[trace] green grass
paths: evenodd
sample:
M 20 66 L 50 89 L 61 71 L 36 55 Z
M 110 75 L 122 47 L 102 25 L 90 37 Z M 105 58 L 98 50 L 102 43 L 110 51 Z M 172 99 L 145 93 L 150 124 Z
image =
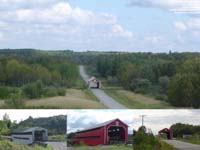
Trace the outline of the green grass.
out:
M 45 147 L 37 146 L 28 146 L 20 144 L 19 144 L 12 142 L 11 142 L 7 140 L 0 140 L 0 150 L 52 150 L 54 149 L 50 146 Z
M 179 138 L 176 140 L 178 140 L 189 143 L 200 145 L 200 140 L 199 140 L 194 137 L 186 139 Z
M 51 140 L 62 141 L 66 141 L 66 135 L 52 135 L 54 136 L 49 136 L 48 139 Z
M 166 143 L 162 141 L 160 141 L 161 145 L 161 150 L 175 150 L 175 148 L 173 146 Z
M 91 146 L 85 146 L 75 147 L 75 150 L 132 150 L 133 149 L 132 146 L 120 145 L 113 145 L 111 146 L 99 146 L 93 147 L 95 146 L 89 147 Z
M 122 145 L 114 145 L 110 146 L 94 146 L 96 147 L 85 146 L 75 147 L 75 150 L 133 150 L 133 147 L 132 146 Z M 176 149 L 172 146 L 164 142 L 160 142 L 161 144 L 161 150 L 174 150 Z
M 105 107 L 97 101 L 96 97 L 94 97 L 92 93 L 87 89 L 67 89 L 66 94 L 65 96 L 58 96 L 47 98 L 35 99 L 29 100 L 25 100 L 25 104 L 24 108 L 33 109 L 104 109 Z M 7 108 L 7 107 L 4 102 L 5 101 L 0 101 L 0 108 Z
M 171 106 L 170 105 L 163 101 L 157 100 L 151 97 L 146 96 L 139 94 L 133 93 L 135 92 L 128 91 L 118 87 L 115 88 L 108 87 L 104 88 L 104 91 L 113 98 L 122 104 L 131 109 L 162 109 L 175 108 Z

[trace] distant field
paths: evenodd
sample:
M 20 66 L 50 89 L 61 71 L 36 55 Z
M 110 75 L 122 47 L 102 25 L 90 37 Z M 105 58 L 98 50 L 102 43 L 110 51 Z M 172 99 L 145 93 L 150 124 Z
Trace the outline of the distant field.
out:
M 140 109 L 157 109 L 170 108 L 174 108 L 165 102 L 158 100 L 155 99 L 151 97 L 145 96 L 140 94 L 136 94 L 133 92 L 117 88 L 104 88 L 105 92 L 119 102 L 129 108 Z
M 106 146 L 92 147 L 86 146 L 73 148 L 76 150 L 132 150 L 133 149 L 132 146 L 127 146 L 121 145 L 123 146 L 117 145 L 116 146 L 115 145 L 111 146 Z
M 80 89 L 68 89 L 66 92 L 66 96 L 58 96 L 54 97 L 46 98 L 39 99 L 27 100 L 25 104 L 25 108 L 44 108 L 51 109 L 49 108 L 58 109 L 101 109 L 106 108 L 101 104 L 97 101 L 97 100 L 92 94 L 89 90 L 85 89 L 86 90 Z M 0 101 L 0 108 L 2 108 L 4 104 L 4 102 L 2 101 Z

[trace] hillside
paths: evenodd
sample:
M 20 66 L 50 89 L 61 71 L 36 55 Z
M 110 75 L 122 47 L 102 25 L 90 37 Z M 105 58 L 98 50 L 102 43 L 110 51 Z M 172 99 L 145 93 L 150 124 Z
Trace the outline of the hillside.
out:
M 48 129 L 49 136 L 50 135 L 65 134 L 66 132 L 66 116 L 62 115 L 60 115 L 58 116 L 49 117 L 43 118 L 35 118 L 29 117 L 29 118 L 25 120 L 20 122 L 17 126 L 17 128 L 30 127 L 37 127 L 35 126 L 42 127 Z

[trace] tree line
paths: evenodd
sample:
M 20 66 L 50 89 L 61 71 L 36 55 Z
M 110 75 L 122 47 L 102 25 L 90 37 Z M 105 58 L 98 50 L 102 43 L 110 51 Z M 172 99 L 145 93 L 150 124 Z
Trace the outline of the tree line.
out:
M 173 124 L 170 128 L 173 132 L 173 136 L 175 137 L 179 137 L 182 138 L 184 134 L 185 135 L 189 135 L 200 134 L 200 125 L 192 125 L 188 124 L 176 123 L 177 124 Z
M 32 50 L 6 50 L 2 50 L 0 53 L 0 99 L 12 99 L 12 95 L 15 94 L 19 95 L 19 92 L 22 97 L 30 99 L 43 97 L 47 97 L 59 95 L 65 95 L 65 89 L 74 86 L 78 77 L 79 77 L 78 68 L 76 64 L 71 61 L 69 57 L 58 54 L 59 55 L 49 55 L 45 52 L 43 52 Z
M 167 54 L 163 53 L 158 54 L 148 53 L 108 53 L 106 54 L 98 55 L 93 63 L 88 63 L 88 70 L 93 74 L 99 77 L 106 79 L 107 83 L 113 86 L 122 86 L 126 89 L 139 93 L 146 94 L 154 97 L 160 100 L 164 100 L 170 103 L 175 106 L 182 107 L 190 107 L 199 108 L 200 106 L 200 53 L 171 53 Z

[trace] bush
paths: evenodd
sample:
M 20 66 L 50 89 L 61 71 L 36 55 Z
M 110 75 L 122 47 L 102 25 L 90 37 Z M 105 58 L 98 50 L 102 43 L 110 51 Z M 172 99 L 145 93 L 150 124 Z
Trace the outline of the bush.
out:
M 54 87 L 47 87 L 45 88 L 44 88 L 43 92 L 43 96 L 46 97 L 53 97 L 58 95 L 57 89 Z
M 9 99 L 5 101 L 6 106 L 9 108 L 18 108 L 16 109 L 24 108 L 24 100 L 23 100 L 20 92 L 16 93 L 18 94 L 12 94 L 10 98 Z
M 143 131 L 138 131 L 135 136 L 134 139 L 134 150 L 161 150 L 161 145 L 157 139 L 155 138 L 153 134 L 148 134 Z
M 40 81 L 36 81 L 38 82 L 28 84 L 26 85 L 22 88 L 23 94 L 27 97 L 31 99 L 36 98 L 40 98 L 42 96 L 43 90 L 43 83 Z
M 58 90 L 57 88 L 58 95 L 61 96 L 65 96 L 66 92 L 65 88 L 59 88 Z
M 132 81 L 130 86 L 131 90 L 137 92 L 135 93 L 140 93 L 144 94 L 149 93 L 151 85 L 151 82 L 147 79 L 136 79 Z

